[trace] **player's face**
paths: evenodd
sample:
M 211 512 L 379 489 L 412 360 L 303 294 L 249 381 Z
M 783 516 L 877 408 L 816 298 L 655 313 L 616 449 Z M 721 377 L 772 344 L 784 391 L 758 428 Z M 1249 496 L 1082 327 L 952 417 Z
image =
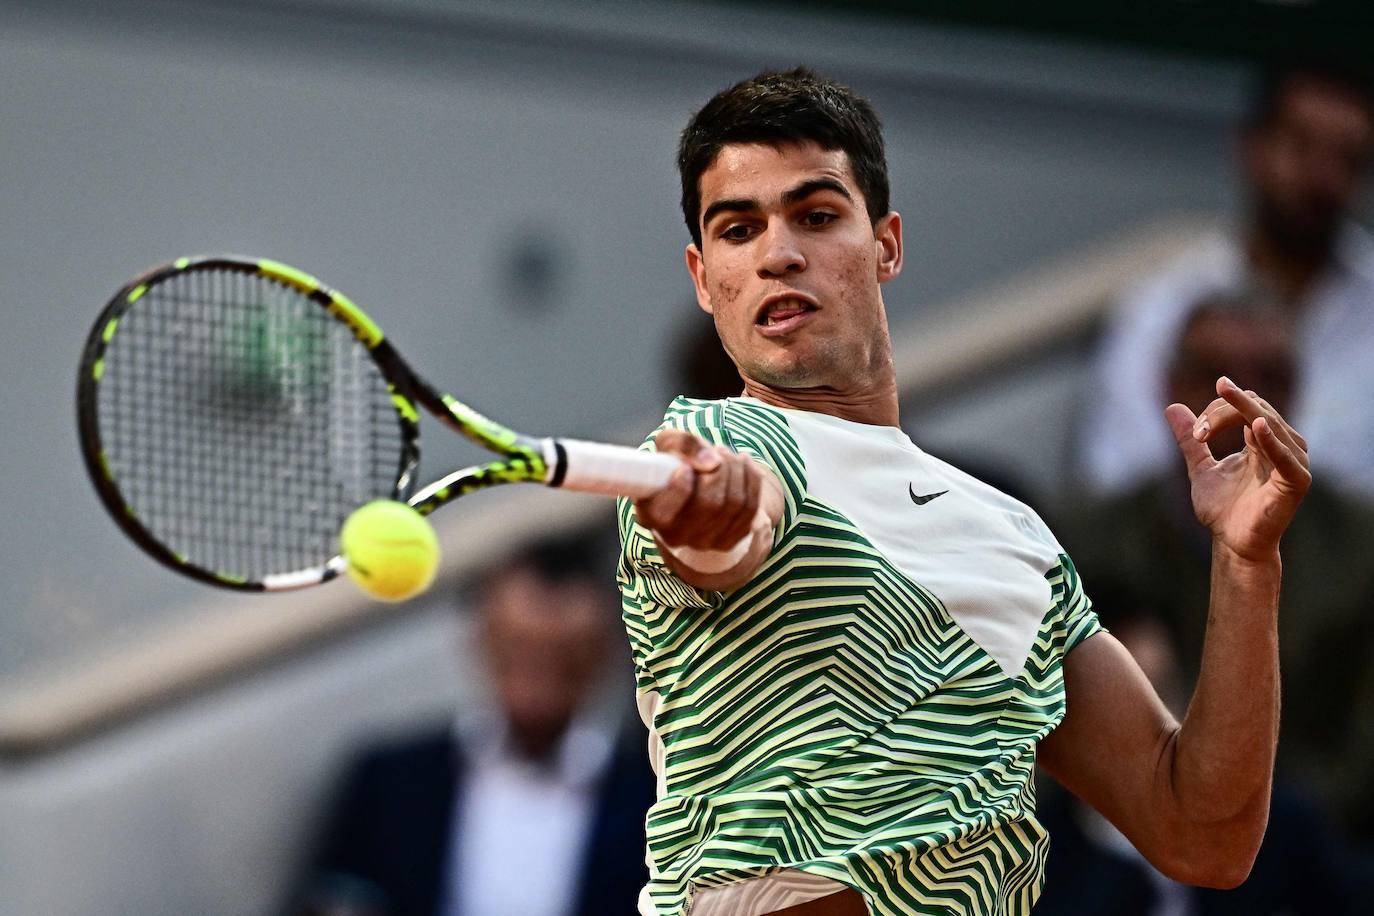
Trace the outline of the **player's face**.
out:
M 898 275 L 901 265 L 900 219 L 894 211 L 872 225 L 846 153 L 810 143 L 781 145 L 747 144 L 726 146 L 700 178 L 702 243 L 687 248 L 687 259 L 701 307 L 713 315 L 723 345 L 748 380 L 774 388 L 849 388 L 891 356 L 880 284 Z
M 1314 81 L 1298 81 L 1286 89 L 1272 121 L 1249 137 L 1245 148 L 1247 169 L 1255 191 L 1259 214 L 1276 238 L 1297 248 L 1320 249 L 1327 245 L 1357 200 L 1374 154 L 1374 116 L 1356 97 Z

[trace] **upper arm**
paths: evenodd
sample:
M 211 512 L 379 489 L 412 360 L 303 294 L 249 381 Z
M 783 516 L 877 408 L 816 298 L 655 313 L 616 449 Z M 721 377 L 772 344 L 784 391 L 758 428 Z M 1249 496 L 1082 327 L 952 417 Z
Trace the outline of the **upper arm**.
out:
M 1037 762 L 1063 785 L 1099 811 L 1131 838 L 1140 810 L 1153 801 L 1160 790 L 1161 762 L 1179 725 L 1127 650 L 1109 633 L 1102 630 L 1084 641 L 1066 655 L 1063 663 L 1066 697 L 1065 719 L 1039 744 Z
M 1107 818 L 1160 872 L 1185 883 L 1211 883 L 1199 869 L 1197 850 L 1229 843 L 1224 825 L 1204 823 L 1188 817 L 1174 793 L 1173 772 L 1180 727 L 1126 648 L 1105 630 L 1084 641 L 1064 658 L 1067 711 L 1061 723 L 1039 744 L 1038 763 L 1060 783 Z

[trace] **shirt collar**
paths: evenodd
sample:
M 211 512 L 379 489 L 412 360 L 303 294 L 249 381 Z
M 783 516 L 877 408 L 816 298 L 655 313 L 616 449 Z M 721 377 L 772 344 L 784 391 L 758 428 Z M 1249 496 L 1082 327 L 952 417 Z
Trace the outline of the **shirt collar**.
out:
M 554 780 L 568 786 L 582 788 L 593 785 L 604 771 L 614 750 L 617 735 L 616 718 L 608 703 L 589 702 L 576 714 L 548 760 L 536 763 L 521 756 L 514 749 L 508 724 L 496 709 L 488 705 L 473 706 L 463 710 L 455 717 L 453 733 L 461 755 L 471 765 L 481 767 L 516 765 L 542 769 Z

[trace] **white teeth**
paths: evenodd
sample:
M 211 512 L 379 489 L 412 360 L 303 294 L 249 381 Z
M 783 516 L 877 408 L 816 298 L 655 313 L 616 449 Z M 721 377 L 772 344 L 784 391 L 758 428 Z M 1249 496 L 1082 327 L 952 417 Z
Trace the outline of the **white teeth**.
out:
M 776 313 L 786 311 L 808 311 L 812 308 L 809 303 L 804 300 L 789 298 L 773 302 L 768 307 L 763 319 L 765 323 L 772 324 L 776 322 Z

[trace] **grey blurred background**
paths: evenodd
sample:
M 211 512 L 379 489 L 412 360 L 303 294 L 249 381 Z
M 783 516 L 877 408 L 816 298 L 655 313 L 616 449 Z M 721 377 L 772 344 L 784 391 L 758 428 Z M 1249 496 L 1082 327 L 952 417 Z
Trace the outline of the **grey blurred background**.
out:
M 0 674 L 23 675 L 137 630 L 203 596 L 199 587 L 167 576 L 132 549 L 100 513 L 77 457 L 71 396 L 81 343 L 99 307 L 133 273 L 184 254 L 229 251 L 276 258 L 315 273 L 373 312 L 405 354 L 438 384 L 524 431 L 607 436 L 652 424 L 670 389 L 669 337 L 698 314 L 681 258 L 687 237 L 676 205 L 675 138 L 689 113 L 714 91 L 764 66 L 808 62 L 850 81 L 872 96 L 886 120 L 896 206 L 906 215 L 908 268 L 886 296 L 898 328 L 965 290 L 992 282 L 1161 213 L 1223 210 L 1230 194 L 1226 129 L 1244 84 L 1236 67 L 916 25 L 900 20 L 789 12 L 770 6 L 661 3 L 429 3 L 405 2 L 0 4 L 3 233 L 6 509 L 3 560 L 9 610 L 0 626 Z M 428 440 L 424 468 L 447 471 L 462 447 L 445 434 Z
M 694 320 L 673 158 L 677 132 L 691 111 L 717 90 L 766 66 L 805 63 L 841 78 L 872 98 L 886 121 L 894 205 L 906 217 L 907 268 L 886 294 L 896 331 L 957 327 L 965 298 L 1177 213 L 1224 217 L 1235 201 L 1228 148 L 1249 68 L 1231 49 L 1166 48 L 1051 23 L 1021 30 L 919 13 L 919 4 L 869 4 L 860 9 L 756 3 L 356 0 L 0 3 L 0 229 L 3 512 L 0 516 L 0 695 L 49 696 L 96 664 L 203 621 L 278 619 L 300 599 L 221 597 L 164 572 L 123 539 L 91 494 L 77 451 L 72 398 L 76 363 L 90 320 L 132 273 L 183 254 L 228 251 L 276 258 L 314 273 L 371 310 L 410 360 L 435 382 L 521 430 L 631 440 L 651 428 L 674 389 L 672 343 Z M 360 732 L 442 714 L 474 688 L 451 668 L 453 592 L 445 585 L 411 607 L 295 643 L 292 653 L 217 672 L 213 685 L 0 759 L 0 914 L 248 914 L 269 912 L 294 867 L 334 753 Z M 1061 498 L 1064 416 L 1081 390 L 1082 348 L 1071 341 L 905 407 L 912 438 L 938 454 L 1024 457 L 1019 471 L 1048 503 Z M 426 440 L 424 478 L 471 457 L 440 432 Z M 477 516 L 454 507 L 445 547 L 476 539 Z M 550 498 L 529 512 L 561 512 L 567 498 Z

